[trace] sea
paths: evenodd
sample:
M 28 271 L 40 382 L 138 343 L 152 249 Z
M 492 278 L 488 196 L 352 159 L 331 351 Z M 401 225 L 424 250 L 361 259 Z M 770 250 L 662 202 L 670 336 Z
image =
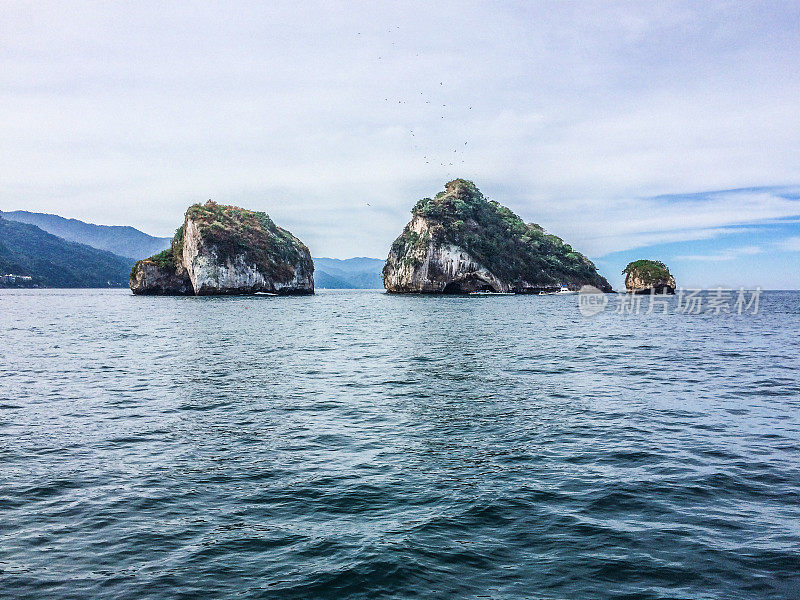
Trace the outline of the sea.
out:
M 580 296 L 412 296 L 360 290 L 323 290 L 311 297 L 139 297 L 125 290 L 5 290 L 0 293 L 0 593 L 3 599 L 376 598 L 591 599 L 800 599 L 800 292 L 765 292 L 746 310 L 706 299 L 708 309 L 682 310 L 677 297 L 635 310 L 622 296 L 604 295 L 594 311 L 581 311 Z

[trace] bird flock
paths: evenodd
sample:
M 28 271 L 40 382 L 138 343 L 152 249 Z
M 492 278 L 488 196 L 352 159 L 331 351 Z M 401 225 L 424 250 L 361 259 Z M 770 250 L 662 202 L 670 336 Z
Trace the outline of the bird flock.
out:
M 469 141 L 464 134 L 463 120 L 460 115 L 473 109 L 472 104 L 460 105 L 447 96 L 449 92 L 446 80 L 442 79 L 426 86 L 424 81 L 419 81 L 420 85 L 429 88 L 427 92 L 422 90 L 412 96 L 399 97 L 383 94 L 383 101 L 386 106 L 401 106 L 408 105 L 416 110 L 412 118 L 416 125 L 405 124 L 411 150 L 419 159 L 421 163 L 444 169 L 449 178 L 456 167 L 466 164 Z M 387 30 L 390 47 L 384 49 L 375 55 L 375 60 L 381 67 L 390 68 L 391 61 L 387 60 L 392 54 L 386 50 L 395 50 L 402 39 L 399 35 L 400 26 L 394 26 Z M 454 129 L 459 132 L 460 139 L 454 139 L 454 134 L 447 134 Z M 407 115 L 405 111 L 398 117 L 407 121 Z M 416 52 L 414 56 L 418 58 L 425 53 Z M 448 140 L 444 144 L 440 143 L 443 137 Z M 435 126 L 434 122 L 438 122 L 442 127 Z

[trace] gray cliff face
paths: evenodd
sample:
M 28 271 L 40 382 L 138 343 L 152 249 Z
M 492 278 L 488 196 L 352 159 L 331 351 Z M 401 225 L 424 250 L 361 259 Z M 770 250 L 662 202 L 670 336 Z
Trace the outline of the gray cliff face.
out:
M 279 278 L 263 269 L 254 260 L 248 260 L 247 252 L 240 252 L 233 255 L 221 249 L 220 245 L 205 239 L 197 222 L 189 217 L 185 220 L 182 260 L 196 295 L 243 294 L 250 294 L 259 292 L 285 294 L 314 293 L 313 266 L 310 254 L 306 249 L 285 264 L 292 273 L 289 277 Z
M 653 280 L 643 277 L 637 270 L 632 270 L 627 275 L 625 281 L 626 292 L 636 294 L 648 294 L 652 293 L 663 294 L 674 294 L 676 287 L 675 278 L 671 275 Z
M 193 206 L 187 211 L 183 227 L 177 233 L 170 250 L 137 263 L 131 274 L 131 288 L 134 294 L 183 295 L 223 295 L 266 293 L 283 294 L 314 294 L 313 264 L 308 248 L 288 232 L 279 228 L 264 214 L 209 203 Z
M 417 246 L 413 251 L 403 256 L 399 255 L 394 248 L 390 253 L 385 271 L 384 284 L 388 291 L 402 293 L 446 293 L 450 291 L 461 293 L 489 289 L 499 292 L 507 292 L 511 290 L 511 284 L 503 281 L 476 260 L 464 249 L 452 244 L 427 244 Z M 415 216 L 408 228 L 422 239 L 431 235 L 431 225 L 423 216 Z
M 194 293 L 189 277 L 184 269 L 177 270 L 174 266 L 164 267 L 151 260 L 145 260 L 139 262 L 132 272 L 130 286 L 134 294 L 143 295 L 193 295 Z

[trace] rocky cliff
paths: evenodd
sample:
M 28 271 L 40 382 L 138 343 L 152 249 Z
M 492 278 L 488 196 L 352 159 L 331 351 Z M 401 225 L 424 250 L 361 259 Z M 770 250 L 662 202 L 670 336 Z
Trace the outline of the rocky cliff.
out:
M 205 204 L 192 205 L 186 212 L 184 223 L 177 231 L 170 248 L 154 256 L 136 263 L 131 272 L 130 286 L 134 294 L 169 295 L 208 295 L 268 293 L 285 294 L 310 294 L 314 293 L 313 264 L 308 248 L 289 232 L 277 226 L 265 213 L 250 211 L 236 207 L 219 205 L 210 201 Z
M 592 285 L 604 291 L 611 291 L 611 287 L 605 278 L 599 275 L 593 263 L 558 237 L 548 234 L 538 225 L 525 223 L 509 209 L 496 202 L 487 200 L 472 182 L 460 179 L 446 183 L 446 188 L 435 197 L 420 200 L 412 210 L 412 220 L 393 244 L 383 270 L 384 284 L 389 293 L 467 293 L 480 290 L 500 292 L 532 293 L 557 290 L 562 283 L 573 290 L 585 285 Z
M 642 294 L 658 293 L 663 294 L 674 294 L 676 287 L 675 280 L 664 263 L 659 261 L 645 260 L 638 260 L 628 264 L 622 273 L 626 275 L 625 284 L 627 293 Z

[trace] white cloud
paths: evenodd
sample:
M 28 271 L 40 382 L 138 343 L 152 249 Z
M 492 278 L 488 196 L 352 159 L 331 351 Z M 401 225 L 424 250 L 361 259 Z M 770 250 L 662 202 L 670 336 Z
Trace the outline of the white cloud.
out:
M 746 256 L 750 256 L 764 253 L 763 247 L 755 246 L 744 246 L 742 247 L 729 248 L 712 254 L 702 255 L 694 255 L 674 256 L 675 260 L 710 262 L 716 262 L 734 260 Z
M 654 196 L 707 190 L 797 184 L 796 148 L 800 146 L 800 107 L 798 100 L 800 45 L 794 25 L 800 9 L 789 3 L 770 11 L 743 3 L 485 3 L 385 4 L 242 2 L 224 10 L 218 3 L 117 4 L 5 3 L 0 70 L 0 144 L 2 157 L 0 209 L 40 210 L 107 224 L 130 224 L 161 236 L 173 231 L 188 203 L 209 198 L 264 210 L 307 242 L 317 256 L 385 255 L 417 198 L 435 194 L 449 178 L 472 178 L 483 191 L 594 256 L 659 242 L 715 238 L 743 225 L 800 216 L 799 203 L 769 192 L 743 192 L 680 200 Z
M 800 201 L 787 198 L 788 190 L 767 191 L 736 191 L 709 193 L 700 195 L 644 198 L 599 199 L 563 201 L 557 204 L 541 203 L 537 211 L 542 217 L 541 224 L 569 240 L 581 240 L 580 247 L 576 241 L 573 245 L 594 256 L 600 256 L 613 252 L 662 243 L 708 239 L 746 232 L 742 225 L 765 224 L 789 217 L 800 215 Z

